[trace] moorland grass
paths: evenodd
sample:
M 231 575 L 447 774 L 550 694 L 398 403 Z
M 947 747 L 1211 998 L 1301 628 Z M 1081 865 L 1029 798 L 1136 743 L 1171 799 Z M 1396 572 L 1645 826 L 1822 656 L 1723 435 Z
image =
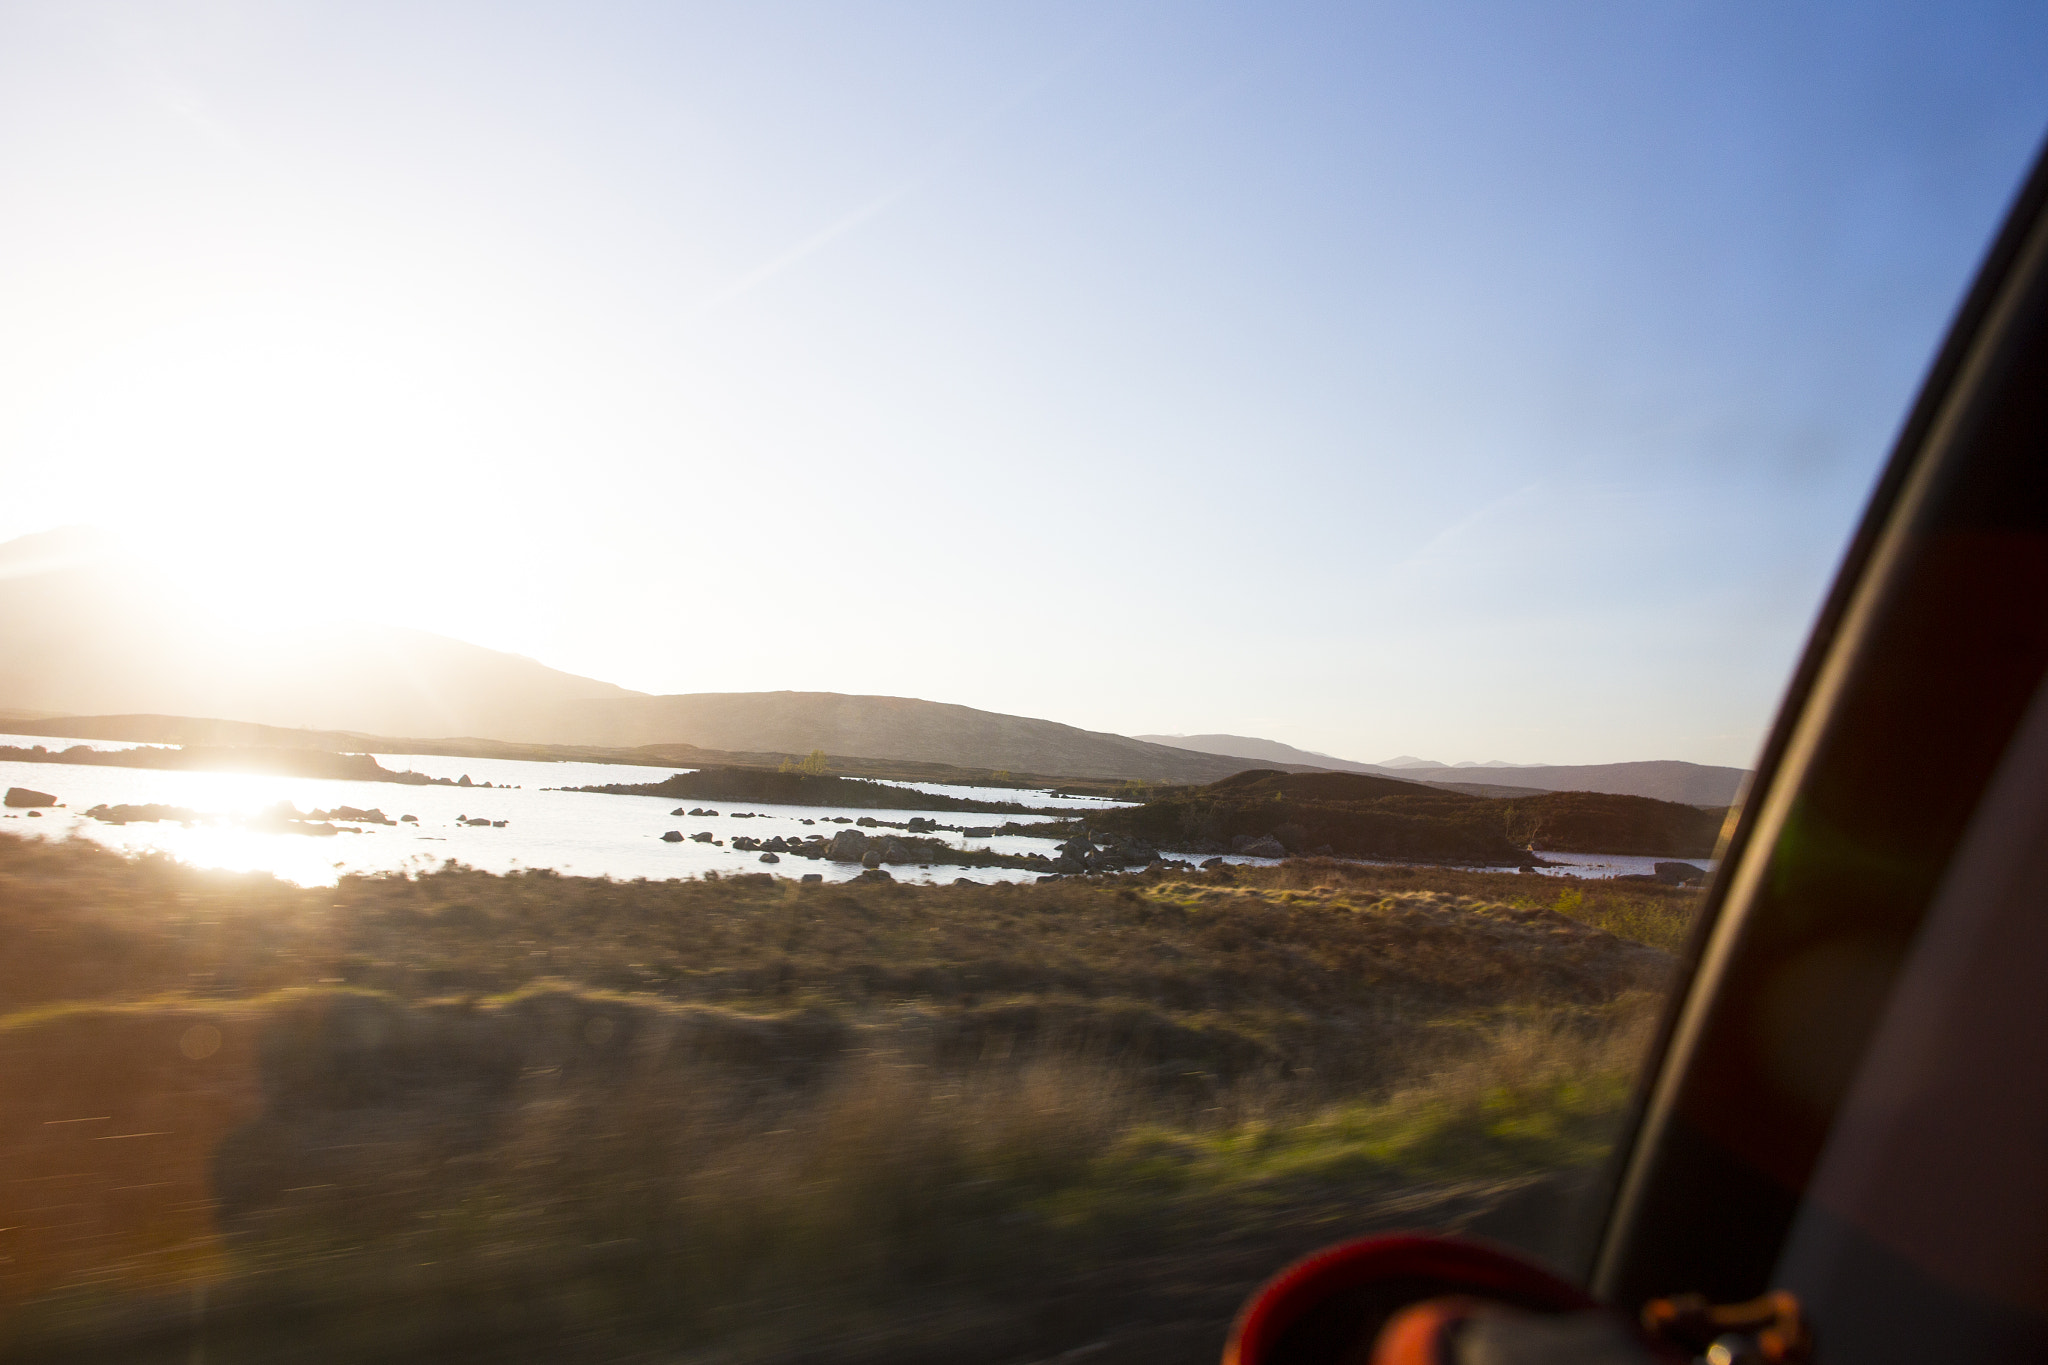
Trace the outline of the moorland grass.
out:
M 1119 878 L 999 887 L 807 886 L 762 875 L 712 881 L 628 882 L 459 869 L 305 889 L 72 845 L 0 839 L 0 1086 L 37 1099 L 0 1120 L 0 1153 L 22 1177 L 63 1182 L 66 1224 L 38 1204 L 3 1210 L 17 1256 L 0 1273 L 19 1346 L 181 1340 L 202 1294 L 208 1358 L 605 1358 L 685 1344 L 732 1360 L 1029 1358 L 1107 1339 L 1099 1359 L 1144 1358 L 1179 1331 L 1208 1355 L 1237 1296 L 1292 1253 L 1426 1205 L 1442 1216 L 1548 1172 L 1585 1168 L 1609 1143 L 1692 893 L 1313 860 L 1225 876 Z M 137 1139 L 102 1143 L 72 1118 L 103 1116 Z

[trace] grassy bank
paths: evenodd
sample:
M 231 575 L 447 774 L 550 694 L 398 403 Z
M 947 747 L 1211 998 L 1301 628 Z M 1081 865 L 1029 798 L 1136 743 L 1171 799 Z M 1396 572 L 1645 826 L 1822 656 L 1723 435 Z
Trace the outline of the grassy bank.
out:
M 1601 931 L 1600 920 L 1675 943 L 1692 905 L 1683 892 L 1565 887 L 1535 878 L 1298 862 L 1236 878 L 1077 880 L 1013 887 L 804 886 L 770 877 L 655 883 L 448 871 L 307 890 L 68 845 L 0 841 L 0 1087 L 38 1100 L 0 1119 L 0 1153 L 24 1181 L 51 1177 L 63 1198 L 5 1210 L 0 1287 L 18 1334 L 188 1348 L 196 1302 L 209 1358 L 477 1358 L 620 1359 L 661 1348 L 721 1359 L 1035 1359 L 1103 1341 L 1096 1359 L 1211 1359 L 1235 1300 L 1287 1256 L 1369 1226 L 1476 1218 L 1520 1184 L 1592 1162 L 1606 1144 L 1668 955 Z
M 1552 792 L 1509 799 L 1482 797 L 1390 778 L 1348 773 L 1292 774 L 1254 769 L 1202 786 L 1165 788 L 1152 793 L 1141 806 L 1089 814 L 1089 826 L 1147 839 L 1162 848 L 1203 853 L 1231 852 L 1233 839 L 1273 837 L 1291 853 L 1330 851 L 1341 857 L 1515 866 L 1524 849 L 1682 858 L 1711 856 L 1727 813 L 1641 797 L 1588 792 Z

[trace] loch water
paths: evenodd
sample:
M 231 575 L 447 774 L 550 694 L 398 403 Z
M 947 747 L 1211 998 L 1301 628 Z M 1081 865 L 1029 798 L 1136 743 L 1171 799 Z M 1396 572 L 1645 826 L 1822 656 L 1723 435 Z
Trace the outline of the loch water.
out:
M 461 787 L 39 762 L 0 761 L 0 785 L 50 792 L 61 805 L 36 817 L 11 809 L 0 820 L 0 831 L 48 838 L 81 837 L 124 852 L 166 854 L 192 866 L 266 872 L 300 885 L 333 884 L 341 875 L 428 871 L 449 861 L 491 872 L 547 868 L 571 875 L 661 879 L 766 871 L 790 878 L 813 872 L 837 882 L 859 874 L 858 865 L 787 856 L 772 867 L 729 845 L 735 835 L 792 840 L 841 828 L 838 818 L 904 822 L 916 816 L 973 828 L 1032 822 L 1043 817 L 930 811 L 769 805 L 566 791 L 567 787 L 660 782 L 675 768 L 385 753 L 375 755 L 384 768 L 477 784 Z M 246 823 L 284 803 L 302 813 L 348 806 L 417 820 L 393 825 L 335 822 L 340 832 L 325 837 Z M 1041 791 L 896 782 L 914 791 L 1075 811 L 1111 808 L 1125 803 Z M 1552 875 L 1603 877 L 1650 871 L 1654 858 L 1552 854 Z M 898 881 L 1032 881 L 1028 869 L 892 866 Z M 99 805 L 171 805 L 201 814 L 204 820 L 111 824 L 85 817 L 86 810 Z M 82 744 L 104 753 L 152 746 L 59 737 L 0 735 L 0 746 L 58 751 Z M 1012 835 L 973 839 L 947 833 L 956 846 L 1015 854 L 1054 852 L 1046 839 Z M 716 808 L 713 817 L 674 816 L 672 810 Z M 686 838 L 708 830 L 723 847 Z M 680 844 L 662 841 L 671 829 L 687 836 Z M 1273 861 L 1232 856 L 1234 864 Z

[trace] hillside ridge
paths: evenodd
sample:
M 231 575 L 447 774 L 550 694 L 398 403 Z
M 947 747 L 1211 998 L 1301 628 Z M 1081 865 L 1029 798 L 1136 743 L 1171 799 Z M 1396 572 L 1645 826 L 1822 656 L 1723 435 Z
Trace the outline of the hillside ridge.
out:
M 1138 738 L 1197 751 L 1263 762 L 1278 759 L 1331 770 L 1390 777 L 1478 795 L 1510 795 L 1517 791 L 1577 791 L 1636 796 L 1705 807 L 1723 807 L 1735 803 L 1750 775 L 1749 770 L 1671 760 L 1648 760 L 1592 765 L 1516 765 L 1494 764 L 1449 765 L 1405 758 L 1385 764 L 1360 763 L 1304 750 L 1276 741 L 1237 735 L 1213 734 L 1179 736 L 1149 735 Z

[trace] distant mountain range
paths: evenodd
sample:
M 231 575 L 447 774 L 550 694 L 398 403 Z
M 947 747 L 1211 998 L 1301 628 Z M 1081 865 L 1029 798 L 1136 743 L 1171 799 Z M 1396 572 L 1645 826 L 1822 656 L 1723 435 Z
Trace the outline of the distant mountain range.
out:
M 1431 769 L 1512 769 L 1545 765 L 1514 764 L 1499 759 L 1482 762 L 1467 761 L 1454 764 L 1446 764 L 1436 760 L 1421 759 L 1409 754 L 1381 761 L 1378 766 L 1390 770 Z
M 1724 806 L 1733 804 L 1749 774 L 1743 769 L 1661 760 L 1595 765 L 1513 765 L 1499 762 L 1451 765 L 1405 756 L 1378 764 L 1358 763 L 1259 738 L 1219 734 L 1187 736 L 1149 735 L 1136 737 L 1154 743 L 1279 765 L 1287 764 L 1399 778 L 1485 796 L 1509 796 L 1518 791 L 1577 791 L 1640 796 L 1698 806 Z
M 1241 758 L 1284 770 L 1295 768 L 1353 772 L 1382 776 L 1389 775 L 1384 766 L 1355 762 L 1265 739 L 1225 734 L 1181 735 L 1146 734 L 1133 737 L 1140 741 L 1205 753 Z
M 671 746 L 768 756 L 823 750 L 834 756 L 1099 780 L 1204 784 L 1256 766 L 1291 772 L 1336 770 L 1423 781 L 1481 795 L 1573 789 L 1644 795 L 1694 804 L 1727 804 L 1740 784 L 1741 772 L 1680 763 L 1642 763 L 1583 768 L 1394 769 L 1335 758 L 1267 740 L 1225 735 L 1131 737 L 920 699 L 813 692 L 717 693 L 652 696 L 427 632 L 349 624 L 256 635 L 211 618 L 164 585 L 159 575 L 92 538 L 59 531 L 0 544 L 0 726 L 69 717 L 128 718 L 160 732 L 166 718 L 199 718 L 307 730 L 438 740 L 471 738 L 511 743 L 617 749 Z M 308 597 L 332 591 L 329 582 L 309 577 Z

